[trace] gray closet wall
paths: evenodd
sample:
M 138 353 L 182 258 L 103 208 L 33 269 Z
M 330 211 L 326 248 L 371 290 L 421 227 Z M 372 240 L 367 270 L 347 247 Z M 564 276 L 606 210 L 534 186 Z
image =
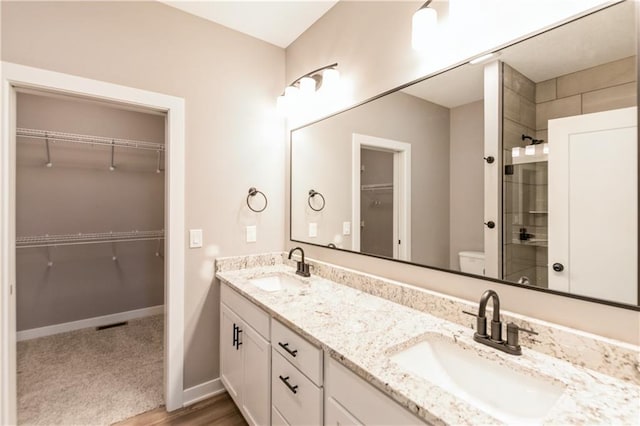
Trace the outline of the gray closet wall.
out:
M 153 151 L 119 148 L 115 150 L 115 171 L 110 171 L 111 151 L 108 147 L 60 142 L 50 143 L 52 168 L 46 167 L 46 150 L 44 140 L 17 137 L 17 160 L 16 237 L 60 234 L 160 230 L 164 228 L 164 172 L 157 173 L 157 153 Z M 164 239 L 159 246 L 157 241 L 147 241 L 25 248 L 17 248 L 17 327 L 19 331 L 164 304 Z M 109 104 L 64 97 L 20 92 L 17 99 L 17 127 L 164 143 L 165 137 L 165 115 L 121 109 Z

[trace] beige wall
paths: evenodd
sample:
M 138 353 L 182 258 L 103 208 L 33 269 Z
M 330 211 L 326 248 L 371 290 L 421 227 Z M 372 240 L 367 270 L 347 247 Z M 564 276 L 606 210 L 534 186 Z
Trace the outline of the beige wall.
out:
M 214 280 L 213 261 L 218 256 L 279 250 L 283 248 L 284 224 L 283 200 L 284 164 L 283 127 L 275 112 L 275 100 L 284 85 L 284 53 L 282 49 L 155 2 L 3 2 L 2 7 L 2 60 L 163 93 L 184 98 L 186 103 L 186 228 L 203 228 L 205 248 L 187 250 L 185 265 L 185 389 L 219 377 L 218 353 L 219 287 Z M 244 202 L 250 186 L 256 186 L 269 197 L 269 208 L 260 214 L 251 213 Z M 244 243 L 245 225 L 257 224 L 258 243 Z
M 317 67 L 337 61 L 343 76 L 351 82 L 353 103 L 369 97 L 436 69 L 439 65 L 429 65 L 427 55 L 421 61 L 419 56 L 410 49 L 410 25 L 412 13 L 420 6 L 420 2 L 339 2 L 287 49 L 287 76 L 289 80 Z M 525 289 L 423 268 L 305 245 L 306 250 L 311 257 L 417 285 L 477 302 L 485 289 L 492 288 L 499 292 L 504 309 L 634 343 L 640 343 L 640 313 L 633 311 Z M 466 32 L 464 28 L 449 38 L 437 40 L 441 51 L 453 50 L 454 40 L 466 40 L 476 49 L 475 54 L 499 44 L 499 39 L 504 42 L 560 20 L 589 7 L 585 2 L 568 12 L 569 2 L 541 4 L 537 1 L 535 8 L 527 10 L 512 2 L 514 8 L 507 7 L 502 14 L 495 14 L 510 27 L 496 36 L 502 26 L 485 26 L 486 31 Z M 463 48 L 456 51 L 465 54 Z

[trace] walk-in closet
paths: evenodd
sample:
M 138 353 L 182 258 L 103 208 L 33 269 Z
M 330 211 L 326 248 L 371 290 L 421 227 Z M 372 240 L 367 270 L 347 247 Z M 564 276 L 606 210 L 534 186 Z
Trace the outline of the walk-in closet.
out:
M 165 114 L 94 100 L 33 91 L 18 92 L 16 110 L 16 292 L 18 419 L 20 424 L 108 424 L 154 408 L 164 403 L 163 384 L 165 209 Z

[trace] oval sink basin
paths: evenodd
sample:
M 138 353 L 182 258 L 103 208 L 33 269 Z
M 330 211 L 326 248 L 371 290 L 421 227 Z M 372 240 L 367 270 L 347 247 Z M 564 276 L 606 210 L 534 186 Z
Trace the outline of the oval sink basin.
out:
M 497 361 L 481 357 L 470 347 L 466 348 L 442 336 L 434 335 L 419 343 L 392 356 L 391 360 L 404 370 L 417 375 L 459 397 L 496 418 L 509 424 L 539 424 L 562 395 L 565 386 L 556 380 L 535 377 L 501 364 Z
M 249 283 L 266 292 L 274 292 L 290 288 L 298 289 L 305 285 L 305 283 L 286 274 L 277 274 L 268 276 L 250 279 Z

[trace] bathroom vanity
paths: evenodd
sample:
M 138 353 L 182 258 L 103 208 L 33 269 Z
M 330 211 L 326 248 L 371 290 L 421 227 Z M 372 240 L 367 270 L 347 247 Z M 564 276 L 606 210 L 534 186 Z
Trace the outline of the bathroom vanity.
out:
M 538 332 L 539 336 L 522 336 L 523 355 L 509 355 L 473 341 L 472 318 L 462 314 L 462 310 L 477 311 L 476 304 L 319 262 L 311 261 L 311 277 L 305 278 L 294 275 L 295 268 L 285 260 L 285 253 L 217 259 L 216 274 L 221 283 L 221 377 L 224 385 L 250 424 L 455 424 L 466 423 L 497 424 L 637 424 L 640 419 L 640 373 L 637 369 L 639 347 L 610 340 L 503 312 L 504 319 Z M 562 341 L 574 347 L 572 353 Z

